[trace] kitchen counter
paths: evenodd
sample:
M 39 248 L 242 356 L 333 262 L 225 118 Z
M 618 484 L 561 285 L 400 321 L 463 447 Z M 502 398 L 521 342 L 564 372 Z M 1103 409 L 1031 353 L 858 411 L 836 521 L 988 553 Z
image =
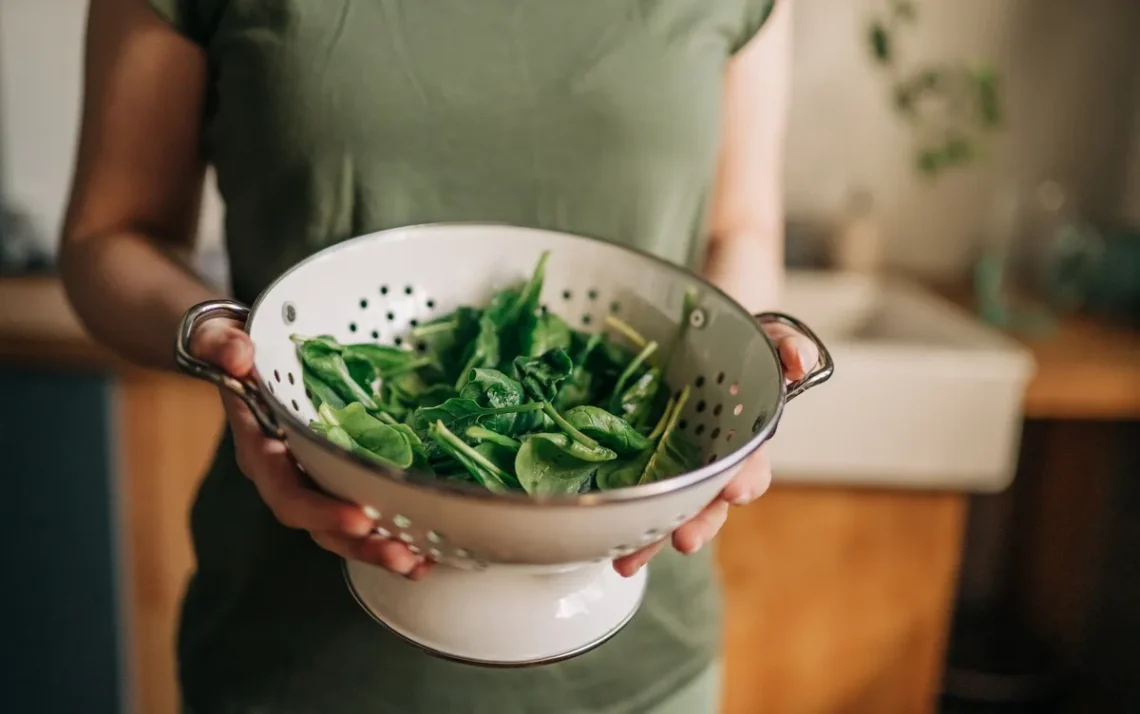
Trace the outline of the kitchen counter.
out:
M 1084 420 L 1132 419 L 1140 417 L 1140 332 L 1106 324 L 1096 319 L 1079 316 L 1068 316 L 1061 319 L 1055 331 L 1039 339 L 1009 334 L 1030 350 L 1036 362 L 1036 372 L 1026 389 L 1024 408 L 1026 418 Z M 969 288 L 958 286 L 941 286 L 935 289 L 945 297 L 970 310 L 974 309 L 975 301 Z

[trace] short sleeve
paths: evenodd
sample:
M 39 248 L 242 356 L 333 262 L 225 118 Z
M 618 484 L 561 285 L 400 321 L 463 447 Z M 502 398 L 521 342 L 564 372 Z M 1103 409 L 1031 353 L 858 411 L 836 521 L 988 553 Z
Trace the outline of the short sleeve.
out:
M 224 4 L 223 0 L 146 0 L 152 9 L 178 32 L 197 44 L 204 47 L 209 44 Z
M 769 18 L 777 2 L 782 0 L 741 0 L 743 7 L 743 14 L 742 23 L 731 49 L 733 55 L 744 48 L 760 30 Z

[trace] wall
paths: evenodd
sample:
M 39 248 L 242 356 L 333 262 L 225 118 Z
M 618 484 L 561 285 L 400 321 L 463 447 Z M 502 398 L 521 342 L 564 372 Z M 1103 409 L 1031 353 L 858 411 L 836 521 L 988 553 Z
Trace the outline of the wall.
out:
M 1071 184 L 1091 213 L 1108 219 L 1117 218 L 1127 197 L 1134 218 L 1140 211 L 1140 158 L 1133 159 L 1131 186 L 1126 192 L 1129 144 L 1140 145 L 1140 102 L 1132 101 L 1140 92 L 1133 70 L 1140 62 L 1140 2 L 1123 0 L 920 0 L 921 23 L 903 49 L 911 58 L 981 58 L 994 60 L 1009 74 L 1009 129 L 988 166 L 949 177 L 933 186 L 915 179 L 908 135 L 889 112 L 886 93 L 869 64 L 860 26 L 868 9 L 884 7 L 886 0 L 792 0 L 796 6 L 796 65 L 787 169 L 789 214 L 800 219 L 826 217 L 850 185 L 872 189 L 889 233 L 891 261 L 905 268 L 944 276 L 965 270 L 991 213 L 986 200 L 1007 185 L 1055 178 Z M 0 183 L 35 218 L 47 241 L 54 241 L 69 177 L 78 105 L 84 0 L 3 0 L 0 9 Z M 217 243 L 220 207 L 212 193 L 204 225 L 207 242 Z

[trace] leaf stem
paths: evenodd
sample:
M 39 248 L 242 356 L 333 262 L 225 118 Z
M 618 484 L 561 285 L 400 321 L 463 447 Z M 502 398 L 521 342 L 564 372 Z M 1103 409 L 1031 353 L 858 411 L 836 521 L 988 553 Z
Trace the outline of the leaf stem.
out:
M 405 364 L 385 372 L 380 372 L 379 376 L 381 380 L 395 378 L 433 364 L 434 358 L 426 356 L 413 359 Z
M 411 329 L 410 334 L 414 337 L 422 337 L 442 332 L 457 330 L 459 324 L 457 319 L 449 319 L 417 326 Z
M 613 315 L 608 315 L 605 319 L 606 325 L 619 333 L 638 347 L 644 347 L 649 341 L 627 323 Z
M 584 434 L 573 426 L 561 416 L 555 408 L 549 402 L 542 402 L 542 409 L 551 419 L 555 424 L 573 439 L 589 449 L 595 449 L 599 448 L 598 442 Z
M 497 479 L 504 484 L 512 477 L 488 459 L 464 442 L 447 428 L 441 420 L 437 420 L 432 427 L 431 433 L 437 442 L 456 451 L 461 455 L 485 469 Z
M 634 373 L 658 348 L 658 344 L 651 341 L 645 345 L 641 352 L 631 361 L 620 375 L 613 392 L 615 399 L 620 399 L 626 384 Z
M 687 384 L 678 397 L 664 429 L 652 454 L 646 464 L 638 481 L 638 486 L 647 483 L 647 476 L 651 473 L 660 454 L 664 451 L 668 438 L 675 427 L 685 403 L 689 396 L 690 388 Z
M 521 443 L 507 436 L 503 435 L 481 426 L 475 425 L 466 428 L 465 435 L 470 439 L 494 443 L 517 451 L 521 447 Z

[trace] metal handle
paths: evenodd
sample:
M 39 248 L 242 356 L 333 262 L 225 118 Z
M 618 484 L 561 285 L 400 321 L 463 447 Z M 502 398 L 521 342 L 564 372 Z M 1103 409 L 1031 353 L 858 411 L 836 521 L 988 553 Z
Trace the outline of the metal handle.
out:
M 827 381 L 834 374 L 834 363 L 830 354 L 826 347 L 818 337 L 808 326 L 792 316 L 778 312 L 755 313 L 754 318 L 761 324 L 781 324 L 790 327 L 803 335 L 815 345 L 819 353 L 819 360 L 815 368 L 800 379 L 790 382 L 787 386 L 786 401 L 790 401 L 804 392 Z
M 250 314 L 250 309 L 233 300 L 213 300 L 196 305 L 186 312 L 180 321 L 175 352 L 175 358 L 178 368 L 189 376 L 207 381 L 234 394 L 249 408 L 262 431 L 268 438 L 283 439 L 284 435 L 268 407 L 262 394 L 255 382 L 234 377 L 218 367 L 193 356 L 191 352 L 192 339 L 198 328 L 206 321 L 218 318 L 228 318 L 245 324 Z

